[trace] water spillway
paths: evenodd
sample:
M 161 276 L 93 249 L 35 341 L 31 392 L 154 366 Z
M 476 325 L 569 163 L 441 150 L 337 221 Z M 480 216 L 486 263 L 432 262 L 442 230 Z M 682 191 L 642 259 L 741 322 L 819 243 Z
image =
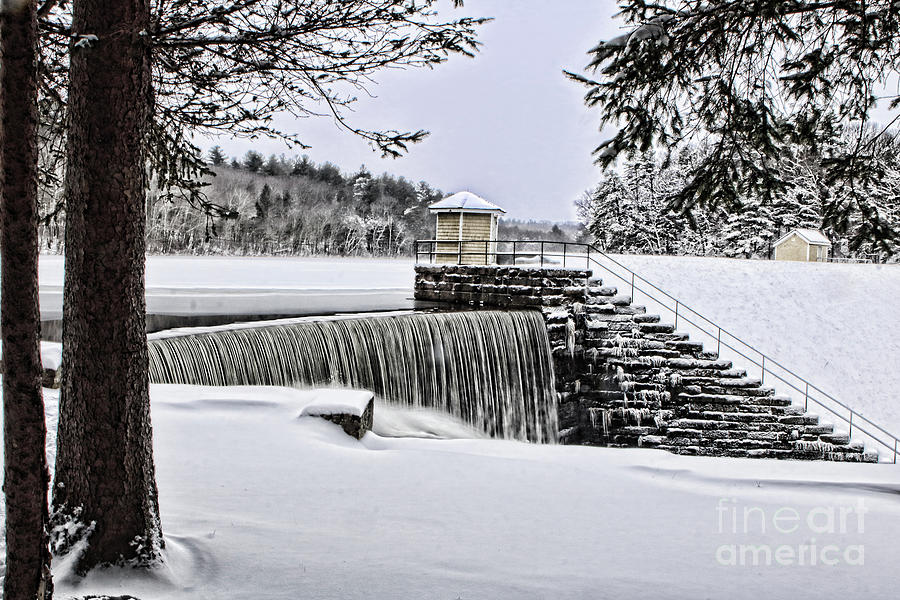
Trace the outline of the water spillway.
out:
M 467 312 L 412 314 L 303 321 L 249 328 L 222 329 L 190 335 L 150 339 L 150 380 L 156 383 L 175 383 L 205 385 L 265 385 L 310 386 L 339 385 L 368 389 L 387 403 L 413 407 L 427 407 L 447 412 L 496 437 L 551 443 L 556 442 L 558 429 L 553 367 L 545 323 L 539 311 L 475 311 Z

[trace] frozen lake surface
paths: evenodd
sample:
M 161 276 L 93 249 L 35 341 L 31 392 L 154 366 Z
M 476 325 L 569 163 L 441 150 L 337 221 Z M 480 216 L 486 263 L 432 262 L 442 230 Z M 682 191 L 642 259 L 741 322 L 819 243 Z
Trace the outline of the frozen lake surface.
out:
M 146 292 L 148 313 L 158 315 L 296 315 L 412 308 L 413 261 L 409 259 L 227 257 L 167 256 L 150 256 L 147 261 Z M 40 295 L 42 318 L 48 320 L 61 318 L 64 257 L 56 255 L 43 255 L 40 260 Z

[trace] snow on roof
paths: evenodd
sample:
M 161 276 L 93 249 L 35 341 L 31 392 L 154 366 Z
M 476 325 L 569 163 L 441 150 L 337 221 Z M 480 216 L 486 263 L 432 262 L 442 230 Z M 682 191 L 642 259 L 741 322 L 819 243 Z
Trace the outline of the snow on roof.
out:
M 434 211 L 457 210 L 494 212 L 505 213 L 504 209 L 468 191 L 462 191 L 447 197 L 429 206 L 430 210 Z
M 796 234 L 809 244 L 814 245 L 819 245 L 830 246 L 832 245 L 828 238 L 820 231 L 808 229 L 796 229 L 791 231 L 776 241 L 774 245 L 779 245 L 793 235 Z

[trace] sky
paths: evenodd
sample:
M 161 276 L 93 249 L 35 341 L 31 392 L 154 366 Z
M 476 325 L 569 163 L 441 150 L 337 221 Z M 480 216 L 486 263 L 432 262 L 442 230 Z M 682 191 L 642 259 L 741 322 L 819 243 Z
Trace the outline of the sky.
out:
M 476 58 L 455 57 L 434 69 L 395 69 L 377 74 L 370 97 L 361 96 L 350 119 L 362 127 L 411 131 L 426 129 L 432 134 L 399 159 L 383 159 L 362 140 L 341 129 L 330 118 L 295 119 L 286 117 L 276 120 L 276 127 L 294 134 L 313 148 L 302 152 L 288 149 L 282 140 L 217 138 L 197 140 L 206 149 L 218 143 L 229 156 L 241 157 L 251 148 L 267 154 L 307 154 L 316 162 L 332 161 L 346 172 L 355 172 L 363 163 L 372 173 L 388 172 L 417 182 L 423 180 L 447 194 L 467 189 L 505 208 L 511 218 L 562 221 L 575 219 L 574 201 L 599 181 L 599 171 L 590 153 L 603 139 L 598 116 L 583 104 L 585 88 L 564 78 L 562 69 L 581 71 L 589 59 L 586 52 L 600 41 L 619 34 L 621 23 L 612 18 L 617 9 L 614 0 L 467 0 L 465 10 L 445 10 L 446 15 L 492 16 L 495 20 L 483 26 L 479 37 L 483 44 Z

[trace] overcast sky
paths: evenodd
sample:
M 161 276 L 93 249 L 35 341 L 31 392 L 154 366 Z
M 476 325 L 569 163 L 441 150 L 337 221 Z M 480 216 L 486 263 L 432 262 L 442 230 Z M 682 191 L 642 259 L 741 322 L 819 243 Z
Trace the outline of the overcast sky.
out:
M 385 129 L 429 130 L 432 134 L 400 160 L 384 160 L 364 142 L 340 129 L 329 118 L 278 121 L 281 130 L 298 133 L 312 148 L 305 152 L 316 162 L 331 161 L 350 173 L 364 163 L 375 175 L 386 171 L 416 181 L 424 180 L 447 194 L 468 189 L 506 208 L 510 217 L 529 219 L 574 220 L 573 201 L 598 181 L 599 169 L 592 164 L 591 150 L 601 142 L 598 117 L 583 105 L 584 88 L 563 78 L 562 69 L 581 70 L 588 61 L 587 51 L 599 41 L 618 34 L 620 24 L 612 18 L 617 8 L 613 0 L 467 0 L 465 11 L 446 11 L 496 18 L 481 29 L 482 52 L 473 60 L 458 56 L 433 70 L 393 70 L 381 73 L 371 91 L 376 97 L 361 97 L 351 118 L 360 126 Z M 282 142 L 271 140 L 221 139 L 217 141 L 230 156 L 241 156 L 252 147 L 266 154 L 290 153 Z M 210 146 L 217 142 L 200 140 L 201 145 Z

